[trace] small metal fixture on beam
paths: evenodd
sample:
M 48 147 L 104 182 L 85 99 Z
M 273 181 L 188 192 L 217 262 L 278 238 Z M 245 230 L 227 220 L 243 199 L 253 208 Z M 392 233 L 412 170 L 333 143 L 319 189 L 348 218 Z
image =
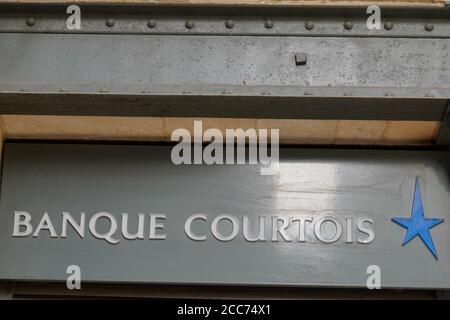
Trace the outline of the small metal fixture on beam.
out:
M 295 56 L 295 61 L 296 65 L 306 65 L 307 61 L 307 57 L 306 53 L 296 53 Z

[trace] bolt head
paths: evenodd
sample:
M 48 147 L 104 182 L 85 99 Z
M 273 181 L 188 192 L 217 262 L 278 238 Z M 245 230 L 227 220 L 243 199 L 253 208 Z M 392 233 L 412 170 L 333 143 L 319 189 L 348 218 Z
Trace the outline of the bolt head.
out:
M 393 23 L 390 21 L 386 21 L 384 24 L 384 28 L 387 30 L 392 30 L 393 28 Z
M 431 23 L 426 23 L 424 27 L 426 31 L 430 32 L 433 31 L 434 27 L 435 26 Z
M 35 19 L 33 18 L 28 18 L 26 21 L 27 26 L 31 26 L 30 27 L 35 25 Z
M 230 29 L 234 27 L 235 24 L 233 20 L 226 20 L 225 23 L 226 28 Z
M 112 28 L 110 27 L 114 27 L 115 23 L 115 20 L 110 18 L 108 19 L 107 19 L 105 23 L 107 27 Z
M 273 28 L 274 24 L 272 19 L 266 19 L 264 24 L 265 28 L 269 29 Z
M 313 30 L 315 26 L 313 22 L 306 22 L 305 24 L 305 28 L 308 30 Z
M 147 23 L 147 26 L 150 28 L 155 28 L 156 26 L 156 21 L 152 19 L 153 20 L 149 20 Z
M 345 21 L 344 24 L 344 28 L 347 30 L 351 30 L 353 28 L 353 24 L 352 21 Z
M 187 29 L 191 29 L 194 28 L 194 24 L 195 25 L 193 21 L 192 20 L 188 20 L 187 22 L 186 20 L 185 26 Z

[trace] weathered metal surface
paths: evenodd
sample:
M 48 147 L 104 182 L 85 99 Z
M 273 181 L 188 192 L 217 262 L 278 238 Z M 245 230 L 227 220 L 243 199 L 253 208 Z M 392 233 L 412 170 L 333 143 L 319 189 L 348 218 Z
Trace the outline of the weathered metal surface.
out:
M 428 9 L 400 8 L 382 8 L 382 27 L 378 30 L 369 30 L 366 25 L 367 16 L 365 7 L 350 8 L 340 7 L 283 8 L 251 7 L 203 7 L 131 5 L 100 6 L 85 4 L 79 4 L 82 11 L 82 22 L 80 30 L 69 30 L 66 26 L 67 16 L 66 11 L 67 5 L 34 5 L 22 6 L 0 5 L 0 32 L 77 33 L 134 34 L 173 34 L 222 35 L 261 35 L 349 37 L 353 36 L 380 37 L 450 38 L 450 12 L 441 8 Z M 427 30 L 426 25 L 433 25 L 432 30 Z M 29 24 L 31 18 L 33 23 Z
M 0 91 L 22 90 L 47 93 L 58 88 L 77 93 L 106 91 L 112 93 L 139 93 L 143 90 L 164 89 L 166 85 L 173 92 L 175 85 L 181 90 L 189 91 L 189 87 L 205 87 L 203 94 L 207 93 L 208 87 L 227 89 L 234 86 L 245 90 L 257 87 L 269 87 L 267 95 L 276 95 L 278 91 L 272 91 L 270 87 L 285 87 L 296 95 L 296 89 L 303 87 L 320 88 L 325 92 L 337 87 L 344 93 L 346 88 L 403 89 L 404 98 L 417 96 L 413 92 L 423 89 L 429 89 L 429 96 L 445 96 L 439 89 L 448 89 L 446 97 L 450 96 L 450 39 L 326 38 L 295 37 L 193 36 L 120 35 L 0 34 L 0 51 L 2 58 L 0 62 Z M 295 54 L 299 52 L 307 54 L 309 59 L 304 67 L 296 67 Z
M 30 144 L 5 143 L 0 215 L 0 279 L 37 280 L 66 280 L 68 264 L 81 267 L 82 281 L 213 284 L 341 286 L 366 287 L 369 267 L 375 265 L 381 269 L 381 288 L 450 288 L 450 215 L 449 152 L 420 151 L 281 149 L 279 170 L 274 176 L 260 176 L 259 165 L 173 165 L 170 160 L 171 148 L 166 146 Z M 294 223 L 286 231 L 290 241 L 278 235 L 275 242 L 268 223 L 265 241 L 248 242 L 243 234 L 242 217 L 248 214 L 252 223 L 252 235 L 258 234 L 254 221 L 260 216 L 294 218 L 335 218 L 342 226 L 342 236 L 334 242 L 316 239 L 318 232 L 327 238 L 335 232 L 330 224 L 318 231 L 313 222 L 306 227 L 303 242 Z M 433 256 L 418 236 L 402 247 L 406 230 L 392 222 L 392 218 L 410 218 L 416 178 L 420 183 L 420 193 L 426 218 L 445 219 L 430 231 L 438 259 Z M 129 213 L 129 232 L 136 232 L 137 213 L 166 213 L 165 227 L 156 232 L 166 234 L 166 239 L 149 239 L 149 220 L 145 224 L 144 239 L 126 240 L 121 234 L 120 213 Z M 17 210 L 29 211 L 34 232 L 43 214 L 47 211 L 56 233 L 55 238 L 44 228 L 35 236 L 12 236 L 14 215 Z M 91 234 L 90 218 L 98 211 L 110 212 L 120 223 L 114 235 L 120 243 L 112 244 Z M 211 233 L 211 220 L 224 213 L 234 216 L 240 221 L 238 234 L 231 241 L 219 240 Z M 81 212 L 86 213 L 85 234 L 81 238 L 69 224 L 66 237 L 62 237 L 61 217 L 62 211 L 71 213 L 78 223 Z M 197 235 L 207 235 L 206 240 L 191 240 L 185 231 L 185 220 L 196 213 L 204 213 L 208 219 L 195 221 L 191 229 Z M 355 231 L 357 221 L 371 218 L 374 237 L 370 242 L 364 233 Z M 107 219 L 98 222 L 98 232 L 105 233 L 109 230 Z M 230 225 L 224 222 L 218 230 L 227 236 L 231 231 Z M 349 228 L 345 223 L 346 219 L 354 219 Z
M 134 35 L 16 34 L 0 34 L 0 79 L 1 113 L 37 114 L 150 115 L 173 116 L 205 116 L 299 118 L 317 118 L 442 120 L 446 100 L 450 95 L 449 39 L 320 38 L 302 37 L 190 36 Z M 295 54 L 299 52 L 307 54 L 308 58 L 305 65 L 296 66 Z M 321 104 L 312 104 L 312 97 L 322 98 Z M 119 101 L 128 102 L 119 106 Z
M 121 95 L 105 93 L 85 94 L 70 94 L 66 93 L 50 94 L 19 94 L 2 94 L 0 100 L 0 114 L 48 115 L 144 116 L 165 117 L 241 118 L 276 119 L 324 119 L 409 120 L 441 121 L 446 108 L 447 101 L 442 99 L 409 99 L 375 98 L 328 97 L 287 97 L 258 95 L 254 96 L 240 95 L 190 95 L 186 94 L 170 95 L 153 95 L 149 94 Z

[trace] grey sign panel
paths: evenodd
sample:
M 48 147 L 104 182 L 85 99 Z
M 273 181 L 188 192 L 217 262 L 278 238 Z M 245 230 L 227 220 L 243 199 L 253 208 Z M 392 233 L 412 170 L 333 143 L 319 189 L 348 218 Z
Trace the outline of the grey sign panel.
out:
M 450 153 L 445 151 L 400 151 L 370 150 L 280 149 L 279 171 L 272 175 L 260 175 L 260 165 L 176 165 L 171 162 L 169 146 L 52 144 L 34 143 L 5 143 L 0 214 L 0 279 L 31 280 L 65 280 L 67 267 L 74 264 L 80 267 L 82 280 L 102 282 L 276 285 L 346 286 L 365 287 L 370 276 L 379 273 L 383 288 L 450 288 L 450 244 L 449 181 Z M 143 238 L 131 239 L 133 234 L 138 234 L 139 213 L 143 218 Z M 103 239 L 108 230 L 114 231 L 110 241 Z M 128 224 L 123 235 L 123 222 L 126 215 Z M 68 215 L 74 220 L 67 223 Z

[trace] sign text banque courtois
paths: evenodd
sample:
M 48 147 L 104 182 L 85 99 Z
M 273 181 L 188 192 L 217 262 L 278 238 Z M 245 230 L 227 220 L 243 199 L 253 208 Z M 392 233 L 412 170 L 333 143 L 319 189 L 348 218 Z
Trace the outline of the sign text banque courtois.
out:
M 369 218 L 357 218 L 347 217 L 343 219 L 336 218 L 331 211 L 330 215 L 322 214 L 315 216 L 269 216 L 261 215 L 256 219 L 244 214 L 241 219 L 231 214 L 224 214 L 208 218 L 207 214 L 195 214 L 188 217 L 184 224 L 184 232 L 188 239 L 196 241 L 204 241 L 208 239 L 208 235 L 219 241 L 231 241 L 239 236 L 250 242 L 278 241 L 297 242 L 319 241 L 323 243 L 333 243 L 340 240 L 346 243 L 360 243 L 367 244 L 374 240 L 373 220 Z M 87 234 L 98 239 L 102 239 L 111 244 L 116 244 L 124 240 L 164 240 L 168 235 L 163 231 L 168 215 L 159 213 L 153 214 L 138 213 L 134 222 L 130 224 L 130 217 L 128 213 L 120 213 L 119 218 L 108 212 L 97 212 L 89 217 L 84 211 L 75 216 L 68 212 L 62 212 L 57 226 L 46 211 L 34 224 L 32 213 L 25 211 L 15 211 L 12 237 L 34 237 L 67 238 L 69 227 L 75 232 L 79 238 L 84 239 Z M 206 232 L 199 233 L 193 232 L 194 224 L 202 225 L 209 224 Z

